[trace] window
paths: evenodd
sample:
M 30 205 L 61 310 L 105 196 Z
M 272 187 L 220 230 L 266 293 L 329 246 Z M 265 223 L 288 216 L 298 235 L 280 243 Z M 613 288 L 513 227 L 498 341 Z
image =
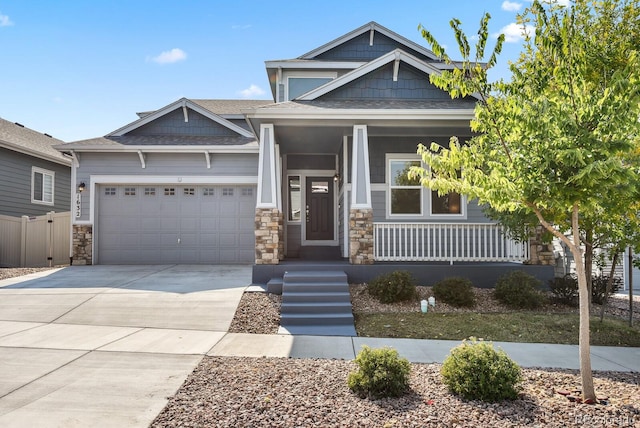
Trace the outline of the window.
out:
M 55 172 L 34 167 L 32 169 L 32 203 L 38 203 L 50 205 L 54 205 L 54 184 Z
M 242 188 L 242 196 L 253 196 L 253 188 Z
M 288 181 L 288 221 L 300 221 L 301 217 L 301 197 L 300 176 L 289 176 Z
M 164 188 L 164 196 L 174 196 L 175 194 L 175 188 Z
M 184 188 L 183 191 L 183 195 L 186 196 L 194 196 L 195 194 L 195 188 Z
M 389 177 L 390 199 L 390 215 L 422 215 L 422 187 L 419 182 L 418 178 L 410 179 L 407 175 L 411 167 L 421 165 L 420 160 L 400 159 L 391 159 L 389 162 Z
M 233 196 L 234 194 L 234 189 L 232 188 L 223 188 L 222 191 L 222 196 Z
M 144 195 L 147 196 L 155 196 L 156 194 L 156 189 L 152 187 L 146 187 L 144 190 Z
M 214 196 L 215 194 L 215 192 L 214 188 L 203 188 L 203 196 L 209 196 L 207 197 Z
M 437 215 L 442 214 L 462 214 L 462 199 L 460 194 L 454 192 L 441 196 L 439 196 L 437 191 L 431 191 L 432 195 L 431 199 L 432 203 L 432 213 Z
M 107 196 L 116 196 L 116 188 L 114 187 L 105 187 L 104 190 L 104 195 Z
M 136 196 L 136 188 L 134 187 L 125 187 L 124 190 L 124 196 Z

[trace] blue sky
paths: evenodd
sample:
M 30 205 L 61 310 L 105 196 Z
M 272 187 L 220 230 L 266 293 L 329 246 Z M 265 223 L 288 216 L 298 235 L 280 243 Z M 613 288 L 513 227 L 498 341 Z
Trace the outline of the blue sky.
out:
M 407 38 L 426 46 L 416 27 L 423 23 L 449 50 L 449 54 L 456 59 L 455 44 L 448 22 L 454 16 L 462 21 L 468 35 L 475 33 L 484 11 L 492 14 L 490 26 L 492 33 L 513 29 L 516 14 L 530 4 L 527 0 L 453 0 L 447 1 L 423 0 L 327 0 L 320 2 L 303 1 L 197 0 L 109 0 L 0 0 L 0 117 L 52 135 L 67 142 L 102 136 L 137 119 L 136 112 L 157 109 L 182 97 L 230 99 L 244 98 L 261 99 L 270 98 L 264 60 L 295 58 L 372 20 Z M 507 61 L 516 58 L 521 46 L 516 33 L 505 46 L 498 72 L 506 76 Z

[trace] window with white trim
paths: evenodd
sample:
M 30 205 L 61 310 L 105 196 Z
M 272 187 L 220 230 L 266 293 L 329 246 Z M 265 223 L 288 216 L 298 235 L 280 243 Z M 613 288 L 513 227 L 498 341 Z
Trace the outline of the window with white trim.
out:
M 31 199 L 32 203 L 50 205 L 54 205 L 54 196 L 55 172 L 35 167 L 32 167 L 32 186 Z
M 389 159 L 388 167 L 389 199 L 389 211 L 390 215 L 405 215 L 418 216 L 422 215 L 422 209 L 423 203 L 422 199 L 423 191 L 418 178 L 409 178 L 408 173 L 411 167 L 417 167 L 421 166 L 421 161 L 409 157 L 405 158 Z

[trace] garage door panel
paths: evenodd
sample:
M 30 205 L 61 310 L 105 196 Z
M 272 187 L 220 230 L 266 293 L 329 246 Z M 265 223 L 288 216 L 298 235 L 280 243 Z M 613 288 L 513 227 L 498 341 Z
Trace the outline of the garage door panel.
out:
M 254 226 L 255 204 L 255 186 L 218 186 L 212 185 L 192 186 L 159 185 L 155 186 L 133 185 L 99 186 L 97 232 L 98 263 L 137 263 L 154 264 L 167 263 L 249 263 L 253 261 L 255 250 Z

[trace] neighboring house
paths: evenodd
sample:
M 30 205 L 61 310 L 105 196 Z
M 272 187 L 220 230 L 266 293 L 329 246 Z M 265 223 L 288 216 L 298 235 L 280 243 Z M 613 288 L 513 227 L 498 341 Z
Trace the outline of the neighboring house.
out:
M 63 141 L 27 128 L 20 124 L 11 122 L 0 118 L 0 181 L 2 185 L 0 189 L 0 215 L 19 217 L 24 215 L 31 216 L 39 216 L 51 211 L 66 212 L 70 210 L 71 167 L 71 159 L 58 151 L 53 147 L 64 143 Z
M 159 110 L 140 114 L 140 119 L 102 138 L 71 143 L 59 148 L 75 157 L 76 185 L 84 181 L 87 189 L 82 195 L 81 214 L 75 220 L 75 260 L 90 263 L 254 263 L 254 281 L 259 282 L 293 268 L 289 261 L 322 258 L 342 259 L 343 268 L 355 281 L 385 269 L 401 267 L 425 273 L 424 263 L 440 262 L 427 271 L 431 279 L 453 273 L 449 265 L 455 262 L 458 275 L 482 264 L 487 279 L 530 258 L 528 245 L 513 243 L 485 216 L 477 203 L 457 194 L 439 195 L 406 178 L 408 167 L 422 164 L 415 151 L 418 143 L 447 145 L 452 134 L 463 140 L 472 135 L 469 123 L 474 114 L 475 98 L 454 99 L 431 84 L 428 77 L 450 67 L 425 48 L 377 24 L 373 21 L 296 59 L 265 62 L 274 101 L 227 101 L 182 99 Z M 550 267 L 540 275 L 549 275 Z

